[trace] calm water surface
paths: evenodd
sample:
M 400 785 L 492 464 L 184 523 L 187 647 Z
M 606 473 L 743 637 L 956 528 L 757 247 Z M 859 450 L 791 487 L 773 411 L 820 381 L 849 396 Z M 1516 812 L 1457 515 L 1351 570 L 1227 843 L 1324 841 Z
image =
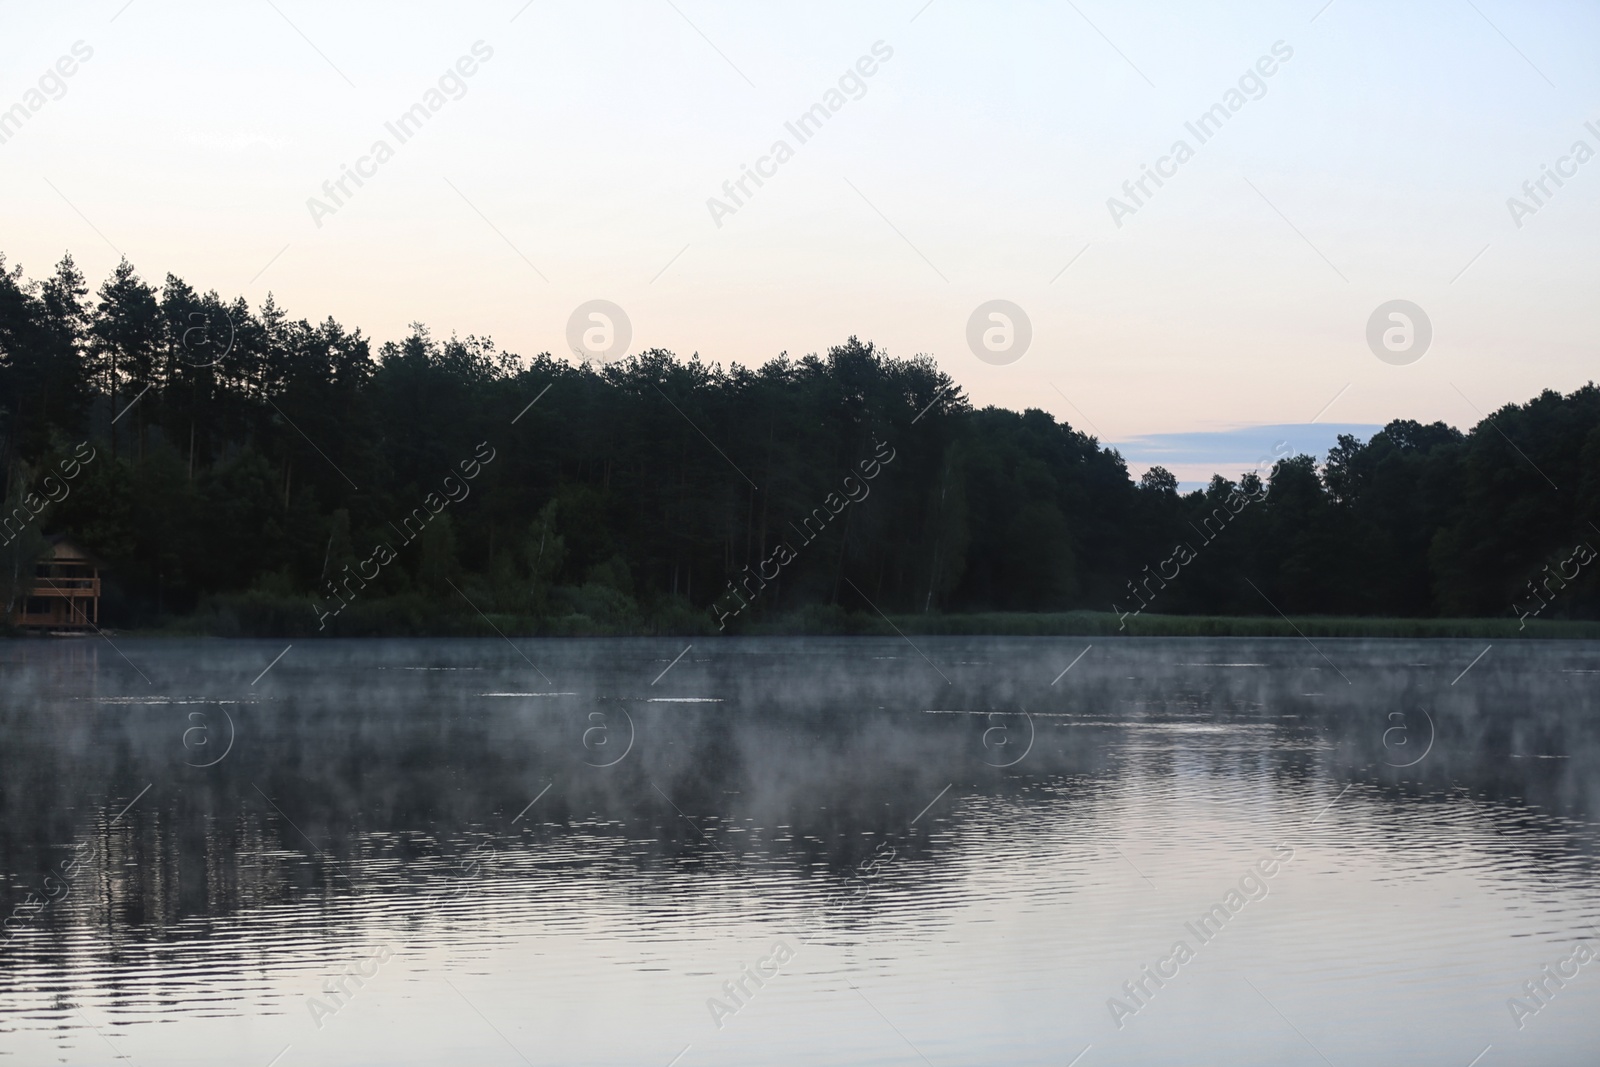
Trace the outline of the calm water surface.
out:
M 306 641 L 270 642 L 54 640 L 0 645 L 0 1064 L 334 1065 L 1169 1064 L 1594 1064 L 1600 1020 L 1600 908 L 1595 851 L 1600 792 L 1600 644 L 1548 642 L 1478 642 L 1094 639 L 918 639 L 666 641 Z

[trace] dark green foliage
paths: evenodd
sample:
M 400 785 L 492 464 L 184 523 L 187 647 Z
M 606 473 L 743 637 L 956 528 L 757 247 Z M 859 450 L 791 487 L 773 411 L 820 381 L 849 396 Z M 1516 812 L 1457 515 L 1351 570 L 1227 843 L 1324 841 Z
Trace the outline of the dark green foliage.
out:
M 1151 603 L 1127 628 L 1152 627 L 1156 616 L 1189 616 L 1202 633 L 1206 616 L 1300 616 L 1515 616 L 1543 603 L 1530 626 L 1600 616 L 1600 562 L 1550 583 L 1581 542 L 1600 546 L 1600 391 L 1593 386 L 1505 407 L 1469 432 L 1397 420 L 1365 443 L 1343 436 L 1321 466 L 1307 455 L 1188 494 L 1159 467 L 1134 482 L 1119 454 L 1039 410 L 974 409 L 928 358 L 894 359 L 854 337 L 824 354 L 725 368 L 651 349 L 611 367 L 576 367 L 544 355 L 523 361 L 476 337 L 435 340 L 423 326 L 375 351 L 359 331 L 292 320 L 269 298 L 257 312 L 169 276 L 158 290 L 123 262 L 93 296 L 68 256 L 42 284 L 0 264 L 0 440 L 5 499 L 20 500 L 42 472 L 87 439 L 98 452 L 34 524 L 34 534 L 67 533 L 108 563 L 108 621 L 130 626 L 189 616 L 187 626 L 227 633 L 493 633 L 485 616 L 519 632 L 717 632 L 708 607 L 787 544 L 794 558 L 746 587 L 759 593 L 729 627 L 857 632 L 891 617 L 929 616 L 918 628 L 935 632 L 952 613 L 1039 612 L 1039 632 L 1117 632 L 1115 611 L 1130 611 L 1137 582 Z M 1194 552 L 1173 577 L 1169 577 L 1180 545 Z

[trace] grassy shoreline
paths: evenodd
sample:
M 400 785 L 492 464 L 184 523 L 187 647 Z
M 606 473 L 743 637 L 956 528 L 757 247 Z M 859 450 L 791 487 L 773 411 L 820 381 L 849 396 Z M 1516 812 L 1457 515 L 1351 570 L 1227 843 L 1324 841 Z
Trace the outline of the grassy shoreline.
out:
M 1203 616 L 1143 615 L 1126 619 L 1126 628 L 1120 628 L 1118 614 L 1106 612 L 1071 612 L 1035 615 L 983 614 L 963 616 L 923 616 L 895 617 L 894 624 L 909 633 L 1068 636 L 1298 637 L 1405 638 L 1600 639 L 1600 621 L 1530 621 L 1524 629 L 1516 618 L 1437 618 L 1433 619 L 1306 616 L 1289 620 L 1276 616 Z
M 595 617 L 581 614 L 542 617 L 494 612 L 459 611 L 421 598 L 395 598 L 354 605 L 322 631 L 304 604 L 248 594 L 214 601 L 195 614 L 167 619 L 157 626 L 118 629 L 126 635 L 186 637 L 487 637 L 712 636 L 853 636 L 938 635 L 963 636 L 1448 638 L 1600 640 L 1600 621 L 1530 620 L 1525 627 L 1515 618 L 1404 618 L 1301 616 L 1287 620 L 1278 616 L 1190 616 L 1147 614 L 1122 618 L 1112 612 L 916 614 L 889 617 L 820 605 L 762 620 L 740 620 L 719 632 L 708 614 L 677 601 L 649 614 L 636 610 Z

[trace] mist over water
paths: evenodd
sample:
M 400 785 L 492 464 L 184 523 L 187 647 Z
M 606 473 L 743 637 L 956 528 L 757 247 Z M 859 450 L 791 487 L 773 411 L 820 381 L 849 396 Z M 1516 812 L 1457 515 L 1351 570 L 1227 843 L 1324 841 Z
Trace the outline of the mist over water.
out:
M 1576 945 L 1600 946 L 1595 844 L 1600 795 L 1600 646 L 1589 642 L 1495 642 L 1441 641 L 942 638 L 864 639 L 574 640 L 311 641 L 283 643 L 150 640 L 11 641 L 0 646 L 0 915 L 0 1063 L 278 1064 L 905 1064 L 1428 1063 L 1590 1064 L 1600 1016 L 1600 964 L 1575 960 Z

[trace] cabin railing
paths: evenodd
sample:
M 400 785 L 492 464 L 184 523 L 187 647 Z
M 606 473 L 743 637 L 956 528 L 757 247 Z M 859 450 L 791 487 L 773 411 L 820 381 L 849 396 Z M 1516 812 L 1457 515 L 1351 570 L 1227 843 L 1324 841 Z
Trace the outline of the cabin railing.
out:
M 50 596 L 59 593 L 91 591 L 98 595 L 100 587 L 100 578 L 73 578 L 39 577 L 36 581 L 32 596 Z

